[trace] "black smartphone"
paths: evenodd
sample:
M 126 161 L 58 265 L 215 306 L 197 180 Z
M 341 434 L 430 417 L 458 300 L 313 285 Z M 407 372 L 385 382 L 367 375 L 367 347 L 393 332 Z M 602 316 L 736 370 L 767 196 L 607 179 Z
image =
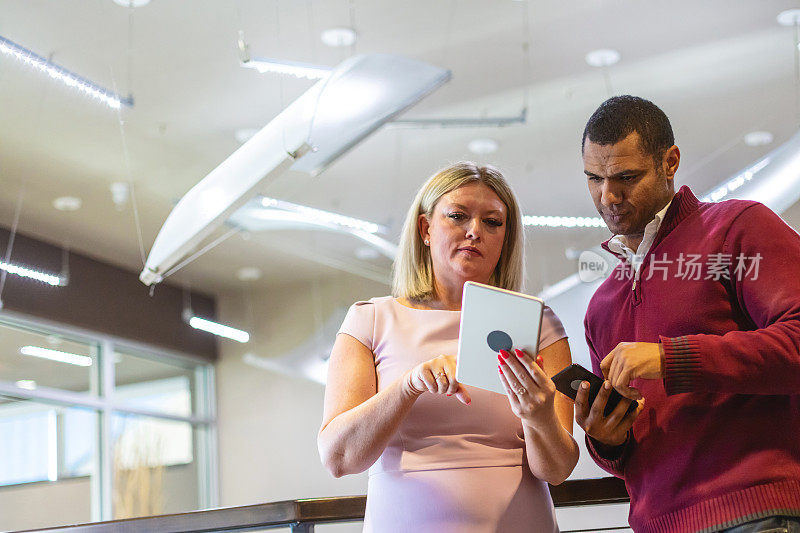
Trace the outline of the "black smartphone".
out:
M 589 405 L 593 404 L 602 386 L 604 380 L 578 364 L 573 364 L 556 374 L 552 379 L 556 386 L 557 390 L 574 400 L 581 383 L 586 380 L 590 385 L 589 394 Z M 614 389 L 612 389 L 604 410 L 604 415 L 607 416 L 611 413 L 621 400 L 626 399 Z M 626 414 L 628 414 L 636 410 L 638 403 L 634 401 L 630 405 Z

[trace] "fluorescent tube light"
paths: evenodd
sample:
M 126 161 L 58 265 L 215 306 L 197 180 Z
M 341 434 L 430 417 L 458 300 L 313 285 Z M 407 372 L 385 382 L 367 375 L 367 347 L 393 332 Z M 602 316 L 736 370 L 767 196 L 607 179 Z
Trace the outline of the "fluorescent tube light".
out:
M 87 79 L 61 66 L 54 63 L 26 48 L 0 36 L 0 52 L 14 58 L 31 67 L 49 75 L 53 79 L 58 81 L 69 87 L 76 89 L 113 109 L 118 109 L 123 105 L 133 107 L 133 101 L 132 97 L 123 98 L 111 91 L 102 87 Z
M 719 202 L 744 185 L 748 182 L 752 180 L 754 175 L 770 163 L 770 157 L 767 156 L 727 181 L 702 198 L 701 201 L 706 202 Z
M 269 208 L 275 208 L 300 214 L 313 223 L 331 224 L 344 227 L 361 230 L 371 234 L 380 233 L 386 233 L 386 228 L 374 223 L 338 214 L 272 198 L 264 197 L 261 201 L 263 206 Z
M 75 354 L 39 347 L 27 345 L 20 348 L 20 353 L 24 355 L 36 357 L 85 367 L 91 366 L 94 360 L 88 356 Z
M 241 65 L 246 68 L 254 69 L 261 73 L 273 73 L 291 75 L 301 78 L 312 79 L 310 80 L 322 79 L 328 76 L 333 69 L 328 67 L 299 62 L 269 58 L 253 58 L 246 61 L 242 61 Z
M 238 329 L 215 322 L 195 316 L 192 316 L 188 321 L 190 326 L 213 334 L 219 336 L 231 339 L 241 343 L 247 343 L 250 337 L 249 333 Z
M 62 281 L 60 277 L 35 270 L 29 268 L 0 261 L 0 269 L 9 273 L 43 282 L 53 286 L 58 286 L 62 284 Z
M 607 227 L 602 218 L 598 217 L 581 217 L 559 216 L 537 216 L 523 215 L 523 226 L 550 227 L 566 227 L 570 228 L 577 227 Z

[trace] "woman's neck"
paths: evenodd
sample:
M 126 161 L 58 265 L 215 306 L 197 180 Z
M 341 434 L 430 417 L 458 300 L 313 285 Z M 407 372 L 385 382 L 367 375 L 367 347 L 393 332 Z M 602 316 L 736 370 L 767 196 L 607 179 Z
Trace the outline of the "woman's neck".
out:
M 463 282 L 452 284 L 442 284 L 438 280 L 434 280 L 434 297 L 431 301 L 431 308 L 447 310 L 460 311 L 462 302 Z

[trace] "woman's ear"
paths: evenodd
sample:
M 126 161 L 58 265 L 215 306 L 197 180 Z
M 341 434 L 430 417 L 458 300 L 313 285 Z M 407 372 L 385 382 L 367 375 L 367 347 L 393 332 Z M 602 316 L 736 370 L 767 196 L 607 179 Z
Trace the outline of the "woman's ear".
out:
M 424 243 L 428 243 L 426 246 L 429 244 L 430 240 L 429 230 L 430 226 L 429 220 L 425 214 L 420 214 L 418 218 L 418 230 L 421 238 Z

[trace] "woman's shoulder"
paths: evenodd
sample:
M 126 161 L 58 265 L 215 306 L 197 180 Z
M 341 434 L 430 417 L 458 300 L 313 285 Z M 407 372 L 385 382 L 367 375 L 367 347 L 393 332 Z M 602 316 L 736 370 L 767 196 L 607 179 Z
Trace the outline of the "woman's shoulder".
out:
M 367 306 L 381 306 L 385 305 L 393 300 L 393 296 L 389 295 L 389 296 L 374 297 L 367 300 L 357 301 L 353 303 L 351 307 Z
M 382 310 L 386 305 L 390 305 L 392 300 L 392 296 L 383 296 L 355 302 L 350 307 L 340 328 L 338 333 L 345 333 L 357 339 L 369 349 L 373 349 L 373 342 L 376 334 L 379 333 L 380 325 L 383 321 L 380 317 L 386 314 Z

